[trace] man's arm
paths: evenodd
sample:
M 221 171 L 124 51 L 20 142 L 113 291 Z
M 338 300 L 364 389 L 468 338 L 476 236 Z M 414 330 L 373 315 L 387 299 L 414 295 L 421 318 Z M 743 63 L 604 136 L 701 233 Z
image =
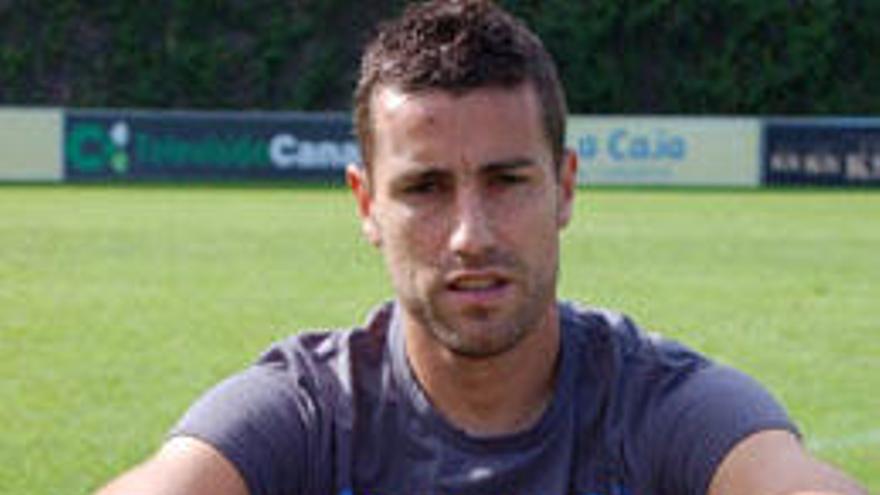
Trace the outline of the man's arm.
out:
M 219 452 L 207 443 L 191 437 L 175 437 L 167 442 L 155 456 L 116 479 L 99 491 L 96 495 L 248 495 L 248 490 L 241 476 L 233 465 Z
M 866 490 L 845 475 L 811 456 L 791 432 L 780 430 L 770 430 L 753 434 L 736 445 L 724 459 L 717 470 L 710 485 L 709 495 L 868 495 Z

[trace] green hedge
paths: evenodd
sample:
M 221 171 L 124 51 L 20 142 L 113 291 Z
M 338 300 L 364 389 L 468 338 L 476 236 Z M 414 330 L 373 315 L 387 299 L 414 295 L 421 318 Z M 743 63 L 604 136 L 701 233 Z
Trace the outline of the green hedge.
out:
M 168 107 L 253 109 L 348 109 L 360 48 L 375 22 L 401 9 L 405 1 L 297 0 L 282 2 L 263 0 L 204 0 L 99 2 L 66 0 L 13 0 L 0 3 L 0 104 L 54 105 L 84 107 Z M 880 47 L 880 3 L 842 0 L 509 0 L 501 2 L 536 28 L 558 60 L 574 113 L 866 114 L 880 111 L 880 92 L 872 91 L 880 82 L 880 65 L 871 57 Z

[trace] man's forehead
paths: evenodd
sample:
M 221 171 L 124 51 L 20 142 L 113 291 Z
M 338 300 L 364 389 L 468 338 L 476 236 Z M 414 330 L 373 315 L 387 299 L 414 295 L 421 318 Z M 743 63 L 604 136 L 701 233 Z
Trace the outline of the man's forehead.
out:
M 447 91 L 433 90 L 408 91 L 396 86 L 382 86 L 375 91 L 371 102 L 374 109 L 373 116 L 377 121 L 374 125 L 385 120 L 400 118 L 405 116 L 410 119 L 427 118 L 444 108 L 450 108 L 457 103 L 461 95 Z
M 400 87 L 383 85 L 377 88 L 372 97 L 372 102 L 374 107 L 380 107 L 385 111 L 397 111 L 413 99 L 415 93 L 403 91 Z
M 506 134 L 520 134 L 521 140 L 530 140 L 543 132 L 540 105 L 536 94 L 531 87 L 523 85 L 512 87 L 501 87 L 491 86 L 475 88 L 464 92 L 436 89 L 412 91 L 393 86 L 377 88 L 373 98 L 372 124 L 374 140 L 382 141 L 392 129 L 394 133 L 417 133 L 427 138 L 440 137 L 437 133 L 442 129 L 444 137 L 450 137 L 462 131 L 467 133 L 458 139 L 468 139 L 481 130 Z
M 503 163 L 542 163 L 551 159 L 552 153 L 544 135 L 537 96 L 532 87 L 523 84 L 512 87 L 491 86 L 476 88 L 463 92 L 455 92 L 438 89 L 411 91 L 392 85 L 377 87 L 373 98 L 374 160 L 372 168 L 394 176 L 403 169 L 411 170 L 420 166 L 444 168 L 453 163 L 468 164 L 467 169 L 485 169 L 484 165 Z
M 526 98 L 537 104 L 538 100 L 537 93 L 531 83 L 523 82 L 518 84 L 506 86 L 498 85 L 481 86 L 470 88 L 457 88 L 453 89 L 433 88 L 411 90 L 403 88 L 399 85 L 385 84 L 377 86 L 372 94 L 370 103 L 376 115 L 380 109 L 388 113 L 415 106 L 425 106 L 471 104 L 475 101 L 490 98 L 494 95 L 523 95 L 527 94 Z

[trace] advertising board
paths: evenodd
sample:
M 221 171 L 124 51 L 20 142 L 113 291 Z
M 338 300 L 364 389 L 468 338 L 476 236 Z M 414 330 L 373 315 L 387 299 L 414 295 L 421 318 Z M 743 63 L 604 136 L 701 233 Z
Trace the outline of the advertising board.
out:
M 215 112 L 87 111 L 67 111 L 64 128 L 64 157 L 65 175 L 68 180 L 240 179 L 280 179 L 287 178 L 336 182 L 344 180 L 344 169 L 347 164 L 359 160 L 359 152 L 352 135 L 352 127 L 347 114 L 275 112 Z
M 880 119 L 874 118 L 848 119 L 814 118 L 810 119 L 769 119 L 765 122 L 763 169 L 765 183 L 769 185 L 820 185 L 843 186 L 849 185 L 880 186 Z
M 651 185 L 684 186 L 758 186 L 760 177 L 759 159 L 760 153 L 761 123 L 758 119 L 742 118 L 628 117 L 606 116 L 573 116 L 568 119 L 567 145 L 578 152 L 580 160 L 579 182 L 584 184 Z
M 62 163 L 60 150 L 62 111 L 54 109 L 1 108 L 0 113 L 0 147 L 3 151 L 0 161 L 0 181 L 60 181 L 62 177 Z

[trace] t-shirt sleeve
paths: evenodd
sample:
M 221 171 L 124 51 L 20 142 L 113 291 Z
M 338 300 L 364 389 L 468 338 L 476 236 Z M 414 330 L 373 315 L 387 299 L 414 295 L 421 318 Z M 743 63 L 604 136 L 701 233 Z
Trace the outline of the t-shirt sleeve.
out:
M 674 386 L 662 400 L 662 405 L 650 431 L 656 479 L 662 493 L 705 495 L 717 467 L 733 447 L 748 436 L 759 431 L 782 429 L 799 434 L 783 408 L 763 386 L 745 374 L 728 367 L 710 363 L 694 371 L 684 380 Z
M 314 410 L 308 393 L 299 386 L 287 370 L 265 365 L 256 365 L 227 379 L 204 394 L 185 414 L 171 431 L 169 436 L 189 436 L 205 441 L 216 448 L 235 465 L 253 495 L 287 493 L 302 493 L 309 440 L 305 428 Z

